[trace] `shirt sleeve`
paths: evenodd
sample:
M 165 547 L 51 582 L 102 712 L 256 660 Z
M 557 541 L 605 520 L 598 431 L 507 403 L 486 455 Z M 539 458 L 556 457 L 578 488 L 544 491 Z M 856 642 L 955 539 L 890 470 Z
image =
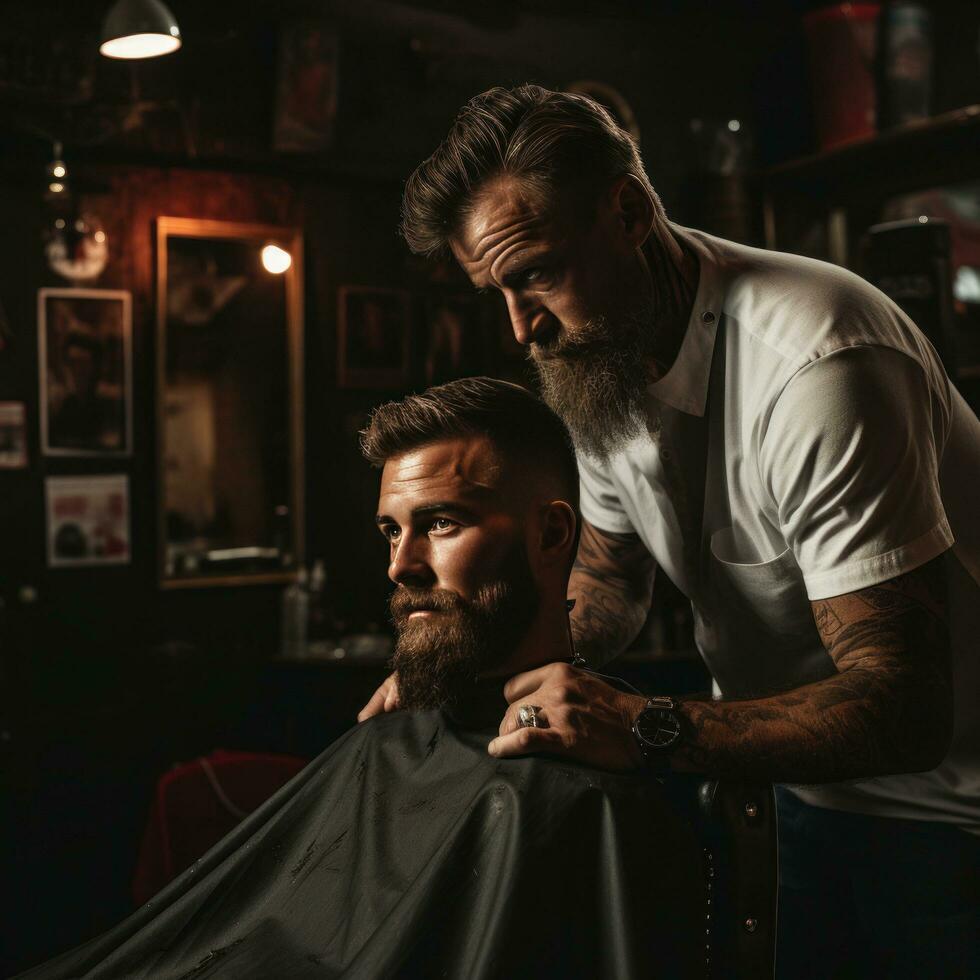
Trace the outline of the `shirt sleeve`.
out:
M 938 467 L 949 426 L 949 390 L 936 391 L 922 366 L 901 351 L 880 347 L 857 347 L 834 352 L 804 366 L 787 384 L 774 406 L 763 441 L 760 461 L 763 479 L 776 505 L 781 530 L 801 569 L 810 600 L 857 591 L 912 570 L 951 547 L 953 538 L 941 498 Z
M 580 453 L 578 457 L 578 466 L 580 478 L 580 510 L 585 520 L 598 529 L 616 533 L 635 533 L 635 529 L 624 508 L 608 467 L 597 460 Z

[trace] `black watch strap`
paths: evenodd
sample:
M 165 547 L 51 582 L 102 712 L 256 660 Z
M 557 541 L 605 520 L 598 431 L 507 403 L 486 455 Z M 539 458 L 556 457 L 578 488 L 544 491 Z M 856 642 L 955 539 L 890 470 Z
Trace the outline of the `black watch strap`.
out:
M 668 771 L 670 756 L 682 740 L 680 719 L 677 702 L 672 698 L 667 696 L 648 698 L 645 708 L 636 718 L 633 725 L 633 733 L 648 768 L 656 772 Z

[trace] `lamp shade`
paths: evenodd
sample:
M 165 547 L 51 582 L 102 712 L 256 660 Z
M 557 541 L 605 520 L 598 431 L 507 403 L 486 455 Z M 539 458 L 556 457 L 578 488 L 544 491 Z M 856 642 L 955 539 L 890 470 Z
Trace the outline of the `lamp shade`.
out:
M 154 57 L 175 51 L 182 45 L 180 30 L 172 13 L 160 0 L 117 0 L 108 12 L 103 24 L 100 52 L 107 57 L 122 59 L 136 59 Z

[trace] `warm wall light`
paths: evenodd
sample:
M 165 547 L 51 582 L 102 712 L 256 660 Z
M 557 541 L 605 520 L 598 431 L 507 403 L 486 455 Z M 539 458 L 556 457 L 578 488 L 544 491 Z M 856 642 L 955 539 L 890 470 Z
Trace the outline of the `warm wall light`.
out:
M 177 50 L 182 44 L 180 31 L 173 14 L 160 0 L 117 0 L 107 14 L 103 24 L 100 51 L 104 56 L 120 59 L 139 59 L 160 56 Z
M 274 244 L 267 244 L 262 248 L 261 255 L 261 259 L 264 267 L 269 273 L 280 274 L 288 270 L 292 263 L 292 259 L 289 252 Z
M 54 159 L 48 164 L 47 173 L 49 181 L 63 182 L 67 175 L 67 167 L 62 158 L 63 150 L 61 141 L 55 141 L 53 151 Z

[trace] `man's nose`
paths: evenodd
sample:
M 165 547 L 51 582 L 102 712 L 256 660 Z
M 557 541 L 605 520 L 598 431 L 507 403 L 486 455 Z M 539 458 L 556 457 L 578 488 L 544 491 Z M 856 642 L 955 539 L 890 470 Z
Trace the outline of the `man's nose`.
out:
M 526 346 L 534 342 L 551 329 L 552 317 L 546 309 L 536 302 L 527 300 L 513 293 L 507 293 L 506 298 L 508 311 L 514 335 L 519 344 Z
M 430 585 L 434 580 L 435 576 L 425 557 L 423 542 L 411 536 L 405 536 L 393 546 L 388 571 L 388 578 L 396 584 L 416 587 Z

